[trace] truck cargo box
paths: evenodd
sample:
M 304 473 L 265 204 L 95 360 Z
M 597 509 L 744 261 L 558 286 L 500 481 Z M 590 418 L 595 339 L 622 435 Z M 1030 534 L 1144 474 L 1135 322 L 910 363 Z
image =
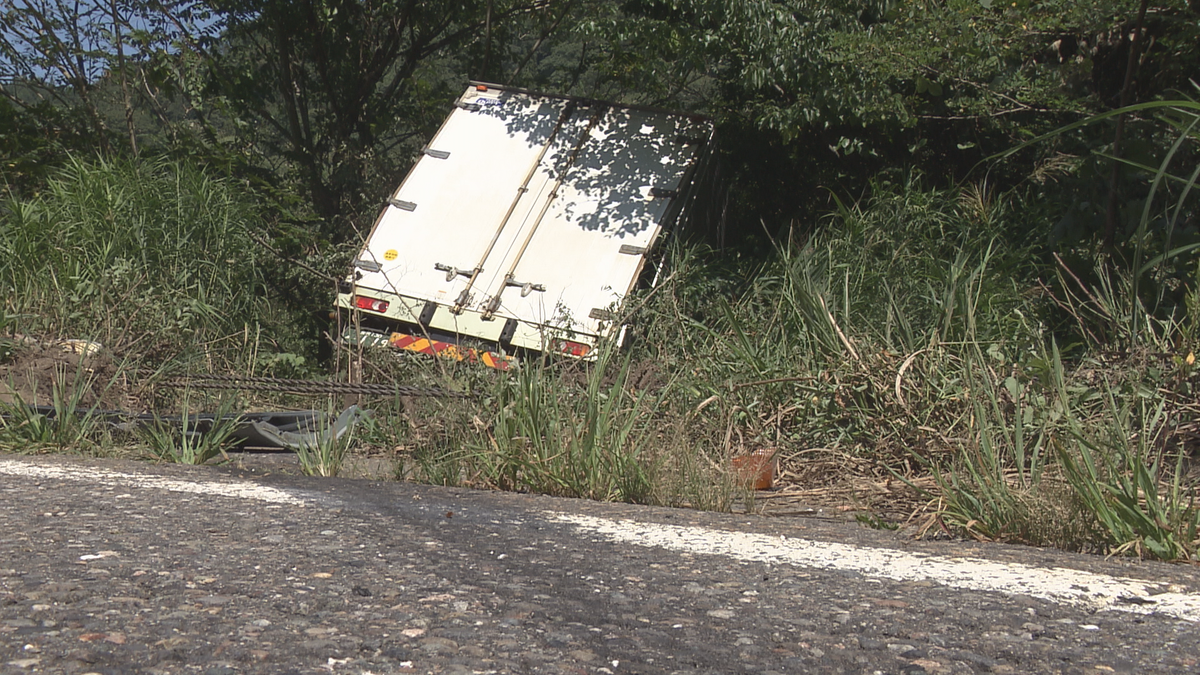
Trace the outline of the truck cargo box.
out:
M 512 354 L 524 351 L 563 353 L 582 358 L 592 356 L 601 340 L 619 337 L 621 301 L 646 279 L 647 266 L 665 232 L 677 224 L 696 184 L 697 171 L 712 140 L 713 125 L 707 118 L 474 83 L 464 93 L 412 169 L 382 209 L 335 302 L 351 320 L 351 340 L 384 342 L 409 350 L 480 360 L 504 368 Z

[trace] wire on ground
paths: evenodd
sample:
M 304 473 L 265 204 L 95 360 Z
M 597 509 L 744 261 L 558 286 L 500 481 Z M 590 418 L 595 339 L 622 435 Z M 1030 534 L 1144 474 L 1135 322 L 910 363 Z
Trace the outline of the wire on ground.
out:
M 439 387 L 419 387 L 408 385 L 397 385 L 362 383 L 348 383 L 314 380 L 303 380 L 266 377 L 189 374 L 168 379 L 158 383 L 162 386 L 177 388 L 210 389 L 234 389 L 299 394 L 354 394 L 388 396 L 454 398 L 473 398 L 472 394 L 444 389 Z

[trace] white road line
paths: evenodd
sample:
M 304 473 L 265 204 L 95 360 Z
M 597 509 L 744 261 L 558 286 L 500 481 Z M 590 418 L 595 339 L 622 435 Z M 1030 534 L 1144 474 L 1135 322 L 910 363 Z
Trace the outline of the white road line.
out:
M 1090 609 L 1165 615 L 1190 622 L 1200 622 L 1200 594 L 1189 593 L 1185 587 L 1061 568 L 1044 568 L 972 558 L 954 558 L 893 550 L 691 527 L 651 524 L 558 513 L 551 516 L 611 541 L 696 554 L 718 555 L 745 561 L 792 565 L 836 571 L 856 572 L 866 576 L 901 581 L 927 581 L 958 589 L 1027 596 Z
M 232 483 L 209 481 L 187 481 L 155 476 L 147 476 L 102 469 L 78 466 L 42 466 L 11 460 L 0 460 L 0 473 L 39 479 L 56 479 L 96 483 L 104 485 L 163 490 L 209 496 L 221 496 L 295 506 L 307 506 L 307 501 L 282 490 L 250 483 Z

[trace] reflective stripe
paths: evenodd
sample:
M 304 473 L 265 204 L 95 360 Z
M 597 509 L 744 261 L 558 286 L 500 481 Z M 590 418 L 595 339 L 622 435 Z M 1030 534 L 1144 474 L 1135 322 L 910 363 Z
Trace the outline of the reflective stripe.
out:
M 515 363 L 515 358 L 487 351 L 471 349 L 464 349 L 452 343 L 433 340 L 426 338 L 399 333 L 392 333 L 388 341 L 392 347 L 408 351 L 447 358 L 457 361 L 479 362 L 489 367 L 499 370 L 509 370 Z

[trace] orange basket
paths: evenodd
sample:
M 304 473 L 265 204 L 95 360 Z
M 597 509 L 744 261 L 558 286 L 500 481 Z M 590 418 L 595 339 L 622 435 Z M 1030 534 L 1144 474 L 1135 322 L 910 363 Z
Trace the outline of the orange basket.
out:
M 733 457 L 731 461 L 735 475 L 749 487 L 758 490 L 767 490 L 772 489 L 776 472 L 777 463 L 775 449 L 759 449 L 749 454 Z

